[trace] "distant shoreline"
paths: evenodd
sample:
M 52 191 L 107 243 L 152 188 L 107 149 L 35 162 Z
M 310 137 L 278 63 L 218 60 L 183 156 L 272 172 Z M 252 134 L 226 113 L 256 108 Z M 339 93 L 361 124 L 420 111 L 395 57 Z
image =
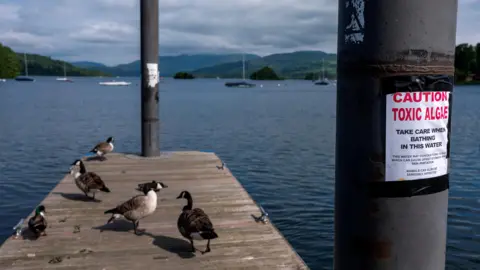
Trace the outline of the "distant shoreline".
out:
M 470 81 L 468 81 L 456 82 L 455 85 L 463 86 L 474 85 L 480 85 L 480 81 L 474 80 Z

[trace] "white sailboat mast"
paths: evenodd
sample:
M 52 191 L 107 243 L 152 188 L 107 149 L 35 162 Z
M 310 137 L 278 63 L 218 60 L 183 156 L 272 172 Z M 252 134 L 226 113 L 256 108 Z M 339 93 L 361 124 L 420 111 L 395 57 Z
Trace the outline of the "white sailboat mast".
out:
M 242 59 L 243 71 L 242 75 L 243 74 L 242 76 L 244 81 L 245 81 L 245 56 L 246 55 L 242 54 Z
M 26 53 L 24 53 L 24 59 L 25 71 L 25 75 L 28 76 L 28 65 Z

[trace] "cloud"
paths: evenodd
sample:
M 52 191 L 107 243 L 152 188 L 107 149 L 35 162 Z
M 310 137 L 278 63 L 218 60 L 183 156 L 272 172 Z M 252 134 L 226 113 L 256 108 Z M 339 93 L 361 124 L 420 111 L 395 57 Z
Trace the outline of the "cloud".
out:
M 212 53 L 245 51 L 262 55 L 299 50 L 323 50 L 329 52 L 336 52 L 338 0 L 277 0 L 273 1 L 255 0 L 234 1 L 230 0 L 161 0 L 159 20 L 160 28 L 160 54 L 171 54 L 208 52 Z M 139 11 L 139 0 L 3 0 L 0 4 L 0 42 L 10 46 L 15 50 L 42 54 L 70 61 L 87 60 L 113 64 L 124 63 L 139 59 L 140 18 Z M 480 41 L 480 34 L 475 30 L 480 28 L 480 0 L 459 0 L 457 43 L 464 42 L 475 43 Z
M 136 37 L 138 33 L 135 28 L 130 25 L 114 22 L 91 22 L 89 23 L 85 23 L 79 31 L 75 31 L 69 34 L 68 37 L 75 40 L 79 42 L 102 43 L 108 43 L 112 44 L 117 43 L 122 43 L 123 41 L 128 39 L 132 40 Z

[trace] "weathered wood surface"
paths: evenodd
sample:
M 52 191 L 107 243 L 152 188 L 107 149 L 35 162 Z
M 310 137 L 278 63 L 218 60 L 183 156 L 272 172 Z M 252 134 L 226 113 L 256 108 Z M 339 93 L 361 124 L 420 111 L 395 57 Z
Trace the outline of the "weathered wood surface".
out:
M 146 159 L 130 155 L 110 154 L 107 161 L 91 161 L 85 162 L 87 170 L 98 173 L 104 180 L 112 193 L 97 193 L 98 202 L 85 200 L 83 195 L 76 187 L 71 176 L 67 174 L 63 179 L 42 202 L 46 208 L 49 225 L 46 236 L 42 236 L 37 240 L 28 240 L 28 230 L 18 239 L 9 238 L 0 248 L 0 269 L 18 270 L 23 269 L 98 269 L 102 270 L 123 269 L 309 269 L 274 226 L 255 222 L 251 215 L 260 216 L 260 209 L 227 168 L 221 170 L 216 167 L 222 164 L 220 160 L 214 153 L 194 152 L 173 152 L 161 157 Z M 176 220 L 187 200 L 176 198 L 182 190 L 188 190 L 193 195 L 194 207 L 200 207 L 209 215 L 219 236 L 211 242 L 211 252 L 203 255 L 199 252 L 195 254 L 189 252 L 189 242 L 180 235 L 176 226 Z M 153 180 L 164 182 L 169 187 L 160 191 L 156 213 L 140 221 L 139 228 L 145 230 L 144 234 L 138 236 L 133 233 L 132 223 L 120 219 L 105 226 L 110 215 L 104 215 L 103 212 L 141 192 L 135 190 L 138 184 Z M 196 248 L 203 251 L 206 246 L 206 241 L 195 241 Z M 66 162 L 64 170 L 68 171 L 71 160 Z

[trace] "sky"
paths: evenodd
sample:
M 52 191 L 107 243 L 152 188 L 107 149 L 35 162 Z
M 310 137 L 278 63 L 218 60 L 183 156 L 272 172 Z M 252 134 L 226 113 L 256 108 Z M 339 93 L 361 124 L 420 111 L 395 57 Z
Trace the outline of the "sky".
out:
M 263 55 L 300 50 L 319 50 L 336 53 L 338 13 L 338 0 L 244 0 L 240 1 L 226 0 L 159 0 L 160 10 L 159 14 L 160 54 L 165 55 L 204 53 L 248 52 Z M 140 53 L 139 16 L 139 0 L 0 0 L 0 42 L 19 52 L 36 53 L 67 61 L 93 61 L 111 65 L 126 63 L 139 59 Z M 466 42 L 475 44 L 480 41 L 480 0 L 458 0 L 457 44 Z

